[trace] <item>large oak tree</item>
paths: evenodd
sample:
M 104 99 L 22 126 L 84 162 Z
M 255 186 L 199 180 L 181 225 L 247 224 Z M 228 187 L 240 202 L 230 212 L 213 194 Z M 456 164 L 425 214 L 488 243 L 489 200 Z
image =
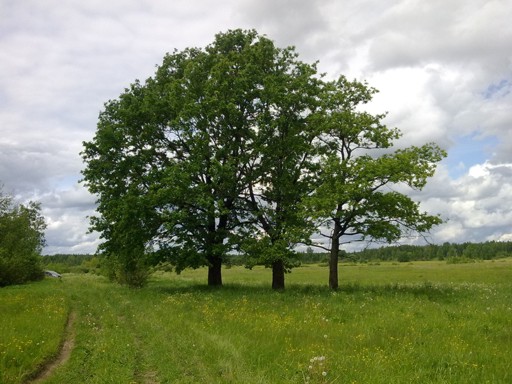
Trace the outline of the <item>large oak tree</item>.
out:
M 208 284 L 222 285 L 221 264 L 224 256 L 232 249 L 244 250 L 238 243 L 242 233 L 255 235 L 255 228 L 260 228 L 272 245 L 285 249 L 270 261 L 283 285 L 285 260 L 296 240 L 291 241 L 288 234 L 293 211 L 304 191 L 301 185 L 305 158 L 309 159 L 312 137 L 306 120 L 311 108 L 315 68 L 299 62 L 292 48 L 280 49 L 270 40 L 252 31 L 236 30 L 217 35 L 215 41 L 204 49 L 190 49 L 166 55 L 155 75 L 143 84 L 137 81 L 116 100 L 109 101 L 100 116 L 96 135 L 93 140 L 84 144 L 83 158 L 86 163 L 84 180 L 90 191 L 98 195 L 98 215 L 92 219 L 92 229 L 99 231 L 104 239 L 101 249 L 110 261 L 114 278 L 132 285 L 143 284 L 148 258 L 170 260 L 180 272 L 182 268 L 209 265 Z

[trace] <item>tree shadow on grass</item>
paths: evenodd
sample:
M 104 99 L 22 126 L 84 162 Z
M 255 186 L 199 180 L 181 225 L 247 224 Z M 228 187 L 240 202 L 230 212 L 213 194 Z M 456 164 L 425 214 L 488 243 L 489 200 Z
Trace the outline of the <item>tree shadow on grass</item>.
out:
M 179 283 L 168 281 L 157 281 L 146 288 L 162 294 L 208 294 L 238 297 L 245 295 L 260 295 L 264 296 L 273 295 L 279 295 L 293 297 L 297 296 L 322 297 L 344 295 L 405 296 L 411 296 L 426 298 L 432 301 L 451 301 L 466 296 L 468 292 L 453 284 L 441 284 L 429 282 L 417 283 L 407 283 L 373 284 L 373 285 L 354 283 L 342 284 L 336 292 L 323 285 L 290 283 L 284 291 L 274 291 L 267 284 L 229 283 L 219 287 L 211 287 L 205 284 L 189 282 L 185 283 Z

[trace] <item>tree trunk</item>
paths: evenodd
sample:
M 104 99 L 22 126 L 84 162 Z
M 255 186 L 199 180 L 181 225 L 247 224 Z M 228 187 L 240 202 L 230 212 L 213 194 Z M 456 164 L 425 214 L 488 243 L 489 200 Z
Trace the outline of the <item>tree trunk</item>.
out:
M 337 219 L 334 224 L 333 232 L 331 241 L 331 245 L 329 265 L 329 287 L 333 290 L 337 290 L 339 286 L 338 279 L 338 270 L 339 248 L 339 237 L 340 225 Z
M 213 257 L 209 259 L 210 263 L 208 270 L 208 286 L 222 286 L 222 259 L 219 257 Z
M 285 288 L 285 273 L 284 264 L 282 260 L 277 260 L 272 263 L 272 289 L 277 290 L 284 290 Z
M 329 285 L 330 289 L 334 290 L 338 290 L 338 260 L 339 240 L 334 238 L 332 241 L 333 243 L 331 247 L 329 265 Z

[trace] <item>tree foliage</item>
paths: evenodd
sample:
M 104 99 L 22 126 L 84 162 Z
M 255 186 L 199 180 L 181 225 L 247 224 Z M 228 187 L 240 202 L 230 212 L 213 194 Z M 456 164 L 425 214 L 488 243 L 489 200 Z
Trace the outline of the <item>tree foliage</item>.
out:
M 257 155 L 257 162 L 251 167 L 251 178 L 244 196 L 254 220 L 242 231 L 244 235 L 241 244 L 241 250 L 247 252 L 254 264 L 263 264 L 272 268 L 273 274 L 272 286 L 276 289 L 284 289 L 284 273 L 298 263 L 297 254 L 292 250 L 296 244 L 306 242 L 311 233 L 312 229 L 308 222 L 304 221 L 300 206 L 303 197 L 310 193 L 313 187 L 311 176 L 317 168 L 314 159 L 317 152 L 312 144 L 317 134 L 314 122 L 322 80 L 317 75 L 316 66 L 303 63 L 297 60 L 297 56 L 292 47 L 281 51 L 273 64 L 268 69 L 259 101 L 259 112 L 254 150 Z
M 315 65 L 301 62 L 292 47 L 278 49 L 271 40 L 252 31 L 235 30 L 217 35 L 214 42 L 203 49 L 191 48 L 167 54 L 154 75 L 143 83 L 136 81 L 118 99 L 107 102 L 100 116 L 94 140 L 84 143 L 84 180 L 90 191 L 98 195 L 98 215 L 92 218 L 91 229 L 99 231 L 104 241 L 100 250 L 106 257 L 113 279 L 136 286 L 145 284 L 149 263 L 170 261 L 178 272 L 187 267 L 209 266 L 208 285 L 222 285 L 221 264 L 231 251 L 249 256 L 248 266 L 260 264 L 273 268 L 273 288 L 284 289 L 284 273 L 299 262 L 293 248 L 300 243 L 308 243 L 312 233 L 327 224 L 334 224 L 333 247 L 343 234 L 391 241 L 400 237 L 405 228 L 425 232 L 440 219 L 419 212 L 419 206 L 403 194 L 381 191 L 384 186 L 404 183 L 415 188 L 421 188 L 444 153 L 434 144 L 374 156 L 369 154 L 370 149 L 388 149 L 400 133 L 382 124 L 383 115 L 374 116 L 356 109 L 370 100 L 374 91 L 365 84 L 340 78 L 335 81 L 325 81 Z
M 356 81 L 349 81 L 342 75 L 338 80 L 328 83 L 324 89 L 322 100 L 322 112 L 319 122 L 321 132 L 317 139 L 320 168 L 317 178 L 317 187 L 305 200 L 306 210 L 316 222 L 322 236 L 328 239 L 330 244 L 330 269 L 329 286 L 335 290 L 338 286 L 338 263 L 340 244 L 353 241 L 380 240 L 390 243 L 398 240 L 410 231 L 423 233 L 441 222 L 441 218 L 420 211 L 419 204 L 406 195 L 395 190 L 402 185 L 415 189 L 424 188 L 428 177 L 433 176 L 437 163 L 447 154 L 434 143 L 392 151 L 391 147 L 400 136 L 400 130 L 386 126 L 381 122 L 385 115 L 371 115 L 361 110 L 361 106 L 369 102 L 376 90 Z
M 44 219 L 40 213 L 40 205 L 34 202 L 30 202 L 26 205 L 20 204 L 16 204 L 11 196 L 5 195 L 0 189 L 0 287 L 3 286 L 23 283 L 29 281 L 41 279 L 44 275 L 41 266 L 40 253 L 45 243 L 44 234 L 44 230 L 46 227 Z

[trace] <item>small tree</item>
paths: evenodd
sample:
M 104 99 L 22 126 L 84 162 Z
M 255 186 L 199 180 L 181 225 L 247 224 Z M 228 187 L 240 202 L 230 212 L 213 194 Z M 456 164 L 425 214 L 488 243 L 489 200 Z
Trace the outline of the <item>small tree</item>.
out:
M 322 99 L 322 113 L 319 122 L 322 133 L 318 136 L 319 160 L 322 170 L 318 174 L 317 187 L 306 201 L 306 209 L 317 224 L 323 236 L 329 240 L 330 263 L 329 286 L 335 290 L 338 286 L 338 263 L 340 243 L 373 239 L 389 242 L 396 241 L 410 231 L 423 233 L 441 222 L 440 218 L 420 211 L 418 204 L 405 194 L 395 191 L 400 184 L 415 189 L 423 188 L 428 177 L 433 175 L 436 164 L 447 154 L 433 143 L 391 151 L 394 140 L 400 137 L 400 131 L 385 126 L 382 122 L 383 115 L 372 115 L 359 110 L 360 106 L 368 102 L 376 91 L 365 84 L 340 78 L 326 86 Z
M 44 276 L 42 270 L 40 253 L 45 243 L 44 236 L 44 230 L 46 227 L 44 220 L 40 213 L 40 204 L 31 202 L 26 205 L 18 204 L 14 203 L 12 197 L 5 195 L 0 191 L 0 287 L 8 285 L 17 284 L 40 279 Z

